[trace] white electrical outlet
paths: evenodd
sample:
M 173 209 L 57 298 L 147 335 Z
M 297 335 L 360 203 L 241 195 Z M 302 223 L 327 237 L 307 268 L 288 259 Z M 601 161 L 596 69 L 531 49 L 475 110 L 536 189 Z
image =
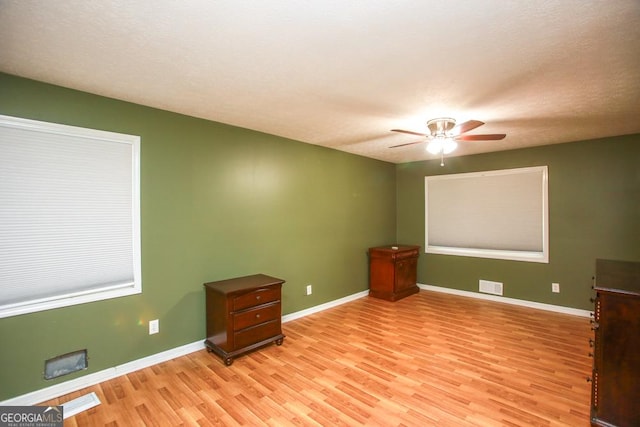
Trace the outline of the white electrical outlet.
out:
M 157 319 L 153 320 L 150 320 L 149 323 L 149 335 L 159 333 L 159 320 Z
M 552 283 L 552 292 L 555 293 L 559 293 L 560 291 L 560 287 L 559 283 Z
M 306 286 L 306 295 L 311 295 L 312 293 L 312 285 L 310 284 Z

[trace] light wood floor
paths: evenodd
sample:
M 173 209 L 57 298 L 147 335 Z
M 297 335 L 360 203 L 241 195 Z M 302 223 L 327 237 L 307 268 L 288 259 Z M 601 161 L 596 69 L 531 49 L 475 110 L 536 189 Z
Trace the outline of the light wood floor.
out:
M 96 392 L 103 404 L 66 420 L 65 426 L 100 426 L 259 425 L 286 426 L 292 425 L 459 426 L 589 426 L 590 387 L 585 380 L 591 369 L 588 343 L 591 333 L 588 319 L 444 294 L 422 291 L 418 294 L 393 303 L 367 297 L 284 324 L 285 341 L 281 347 L 273 345 L 235 360 L 233 366 L 225 367 L 219 358 L 203 350 L 99 384 L 46 403 L 59 404 L 92 391 Z

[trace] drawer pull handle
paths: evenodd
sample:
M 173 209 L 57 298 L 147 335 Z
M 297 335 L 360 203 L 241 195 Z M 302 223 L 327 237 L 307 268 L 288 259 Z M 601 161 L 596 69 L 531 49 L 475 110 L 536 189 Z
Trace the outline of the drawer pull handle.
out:
M 260 300 L 261 298 L 262 297 L 258 295 L 257 297 L 256 295 L 256 300 Z
M 260 314 L 256 314 L 256 319 L 259 319 L 260 318 Z

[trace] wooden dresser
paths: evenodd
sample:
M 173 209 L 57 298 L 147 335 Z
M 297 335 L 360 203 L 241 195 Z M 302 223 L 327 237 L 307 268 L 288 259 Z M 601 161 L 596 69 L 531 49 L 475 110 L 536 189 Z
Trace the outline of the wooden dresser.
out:
M 635 262 L 596 260 L 595 289 L 596 293 L 593 326 L 595 333 L 593 356 L 594 360 L 592 376 L 591 421 L 592 426 L 612 426 L 623 427 L 640 426 L 640 263 Z
M 370 296 L 391 301 L 396 301 L 400 299 L 419 292 L 417 284 L 417 262 L 419 255 L 420 246 L 402 245 L 375 247 L 369 249 L 369 276 Z
M 281 327 L 281 288 L 284 280 L 261 274 L 213 282 L 205 283 L 206 297 L 206 329 L 207 337 L 205 344 L 208 350 L 219 355 L 227 366 L 231 365 L 235 357 L 274 342 L 278 345 L 282 344 L 284 337 Z

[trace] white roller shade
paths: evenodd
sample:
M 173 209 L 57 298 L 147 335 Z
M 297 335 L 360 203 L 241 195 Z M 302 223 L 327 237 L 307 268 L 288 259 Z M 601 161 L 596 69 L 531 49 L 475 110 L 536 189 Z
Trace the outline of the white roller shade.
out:
M 0 115 L 0 317 L 140 292 L 139 193 L 139 137 L 8 117 Z
M 547 166 L 427 177 L 425 181 L 426 219 L 426 253 L 435 253 L 523 260 L 548 263 Z

